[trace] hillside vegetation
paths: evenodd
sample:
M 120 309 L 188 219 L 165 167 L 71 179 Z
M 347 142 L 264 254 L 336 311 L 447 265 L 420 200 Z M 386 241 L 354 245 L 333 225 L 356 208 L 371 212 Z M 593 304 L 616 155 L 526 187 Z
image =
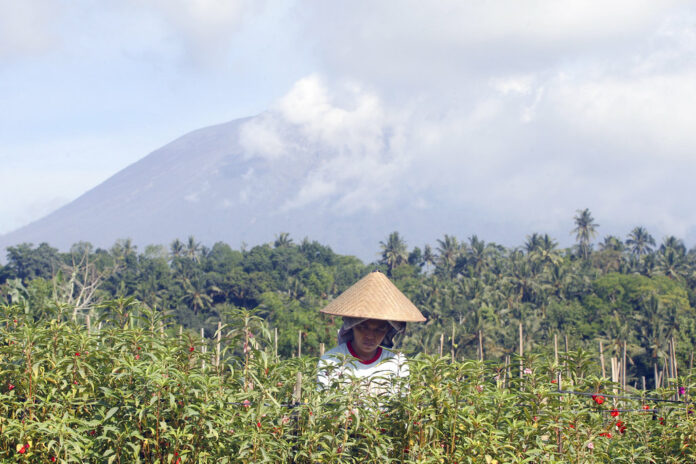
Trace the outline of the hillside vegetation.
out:
M 222 242 L 204 248 L 193 238 L 139 250 L 128 240 L 120 240 L 109 249 L 95 249 L 88 243 L 76 243 L 69 252 L 60 252 L 47 244 L 24 244 L 8 248 L 7 264 L 0 269 L 1 299 L 35 321 L 57 317 L 84 325 L 88 315 L 94 324 L 114 310 L 103 302 L 131 298 L 162 316 L 165 329 L 175 334 L 181 325 L 185 333 L 214 337 L 219 322 L 229 324 L 236 310 L 255 310 L 271 330 L 278 329 L 278 353 L 286 359 L 296 354 L 299 334 L 303 354 L 318 355 L 320 344 L 333 345 L 340 321 L 318 314 L 321 307 L 375 267 L 388 275 L 428 318 L 427 324 L 411 324 L 400 346 L 408 355 L 438 353 L 442 342 L 446 353 L 460 359 L 479 359 L 481 345 L 484 360 L 502 360 L 519 350 L 519 328 L 521 323 L 524 352 L 552 353 L 555 334 L 563 351 L 582 349 L 594 354 L 593 374 L 599 374 L 598 344 L 602 341 L 607 364 L 610 357 L 620 358 L 625 341 L 628 384 L 641 383 L 644 376 L 649 387 L 654 384 L 655 372 L 666 368 L 672 339 L 679 367 L 690 366 L 696 334 L 696 249 L 689 250 L 678 237 L 665 237 L 660 244 L 642 227 L 635 227 L 625 238 L 608 236 L 597 243 L 597 225 L 587 209 L 575 215 L 576 246 L 562 250 L 549 235 L 531 233 L 520 247 L 508 248 L 485 241 L 475 235 L 464 239 L 449 235 L 422 247 L 409 247 L 401 234 L 395 231 L 376 247 L 376 262 L 367 264 L 354 257 L 337 255 L 328 246 L 306 239 L 298 243 L 286 234 L 279 234 L 274 243 L 237 250 Z

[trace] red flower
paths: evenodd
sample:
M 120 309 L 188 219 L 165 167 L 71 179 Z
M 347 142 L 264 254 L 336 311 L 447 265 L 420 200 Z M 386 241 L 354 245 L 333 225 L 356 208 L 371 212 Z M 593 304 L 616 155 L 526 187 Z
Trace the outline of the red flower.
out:
M 251 404 L 249 400 L 247 399 L 243 401 L 243 405 L 245 408 L 249 408 Z
M 139 354 L 136 354 L 135 357 L 136 360 L 139 360 L 140 358 Z
M 19 451 L 20 454 L 23 454 L 27 451 L 26 450 L 25 446 L 22 446 Z
M 52 461 L 50 462 L 56 462 L 56 458 L 55 456 L 51 456 L 50 460 Z
M 14 389 L 16 387 L 12 384 L 10 384 L 9 383 L 8 388 L 10 391 Z
M 76 352 L 75 355 L 77 357 L 81 356 L 80 355 L 80 352 Z
M 619 411 L 615 409 L 612 409 L 610 413 L 612 417 L 618 417 L 619 415 Z
M 261 422 L 259 420 L 256 424 L 258 428 L 261 428 L 262 426 Z
M 592 399 L 598 404 L 601 405 L 605 400 L 604 396 L 600 395 L 592 395 Z
M 620 433 L 625 433 L 626 429 L 626 428 L 625 424 L 621 421 L 617 421 L 616 424 L 616 426 Z
M 195 349 L 192 345 L 189 349 L 190 352 L 193 352 Z
M 551 382 L 552 384 L 556 384 L 557 382 L 557 380 L 556 379 L 552 379 Z
M 608 432 L 603 432 L 598 435 L 602 437 L 611 438 L 612 436 L 612 434 Z
M 644 405 L 641 407 L 645 410 L 649 410 L 650 408 L 650 406 L 648 405 Z
M 660 424 L 663 425 L 665 425 L 665 421 L 663 417 L 659 417 L 659 419 L 658 419 Z

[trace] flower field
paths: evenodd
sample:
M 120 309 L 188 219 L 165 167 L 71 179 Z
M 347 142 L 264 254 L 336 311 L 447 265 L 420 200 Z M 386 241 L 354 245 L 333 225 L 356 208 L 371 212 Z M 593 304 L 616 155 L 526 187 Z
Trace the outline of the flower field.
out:
M 391 399 L 366 397 L 356 385 L 319 392 L 316 387 L 316 357 L 276 360 L 269 332 L 262 320 L 251 313 L 239 313 L 238 324 L 221 326 L 219 355 L 215 339 L 204 342 L 198 337 L 168 328 L 157 312 L 146 312 L 134 319 L 127 306 L 113 301 L 98 330 L 59 317 L 35 321 L 13 306 L 0 307 L 0 462 L 165 463 L 339 462 L 492 463 L 628 462 L 669 463 L 696 461 L 696 420 L 688 402 L 694 387 L 690 374 L 675 380 L 667 391 L 621 391 L 613 384 L 597 377 L 595 362 L 586 352 L 570 352 L 559 358 L 532 354 L 507 366 L 498 362 L 452 361 L 449 357 L 411 356 L 409 385 L 403 386 L 401 395 Z

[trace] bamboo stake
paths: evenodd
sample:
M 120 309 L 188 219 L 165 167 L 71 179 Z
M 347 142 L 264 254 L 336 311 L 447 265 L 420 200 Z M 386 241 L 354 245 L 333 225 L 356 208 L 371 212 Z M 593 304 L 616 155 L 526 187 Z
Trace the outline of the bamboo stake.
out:
M 278 330 L 277 328 L 278 327 L 274 328 L 274 355 L 276 360 L 278 360 Z
M 641 376 L 642 378 L 642 390 L 645 391 L 646 391 L 646 378 L 645 376 Z
M 179 341 L 183 340 L 182 339 L 183 331 L 183 326 L 180 325 L 179 328 Z
M 693 363 L 694 355 L 693 350 L 690 355 L 689 371 L 693 369 Z
M 222 322 L 218 320 L 217 335 L 216 352 L 215 365 L 218 369 L 220 365 L 221 347 L 221 342 Z
M 509 369 L 510 357 L 506 355 L 505 358 L 505 366 L 503 380 L 503 388 L 506 388 L 508 376 L 509 376 Z
M 201 353 L 204 354 L 207 352 L 207 347 L 205 343 L 204 330 L 202 327 L 200 330 L 200 334 L 203 345 L 202 346 Z M 206 357 L 202 356 L 201 367 L 202 370 L 205 370 L 205 366 L 206 366 L 205 362 L 205 358 Z
M 554 355 L 555 365 L 558 366 L 558 338 L 557 333 L 554 333 Z
M 627 381 L 626 376 L 626 352 L 627 348 L 625 339 L 623 343 L 622 358 L 622 367 L 621 372 L 622 382 L 621 384 L 624 391 L 626 390 Z
M 560 431 L 560 427 L 556 427 L 557 437 L 558 452 L 562 454 L 562 437 Z M 559 392 L 561 391 L 562 387 L 562 378 L 561 371 L 558 371 L 556 379 L 557 381 L 557 388 Z M 559 404 L 559 411 L 562 412 L 563 406 Z
M 674 377 L 678 379 L 678 364 L 676 350 L 676 346 L 674 340 L 672 336 L 671 342 L 672 346 L 672 350 L 674 367 Z
M 301 402 L 302 394 L 302 372 L 298 372 L 297 374 L 296 383 L 294 389 L 293 397 L 296 404 Z
M 657 363 L 655 362 L 653 363 L 654 369 L 654 389 L 658 389 L 659 387 L 659 382 L 658 384 L 659 379 Z
M 325 345 L 324 343 L 320 343 L 320 357 L 324 356 L 325 350 Z
M 455 324 L 453 319 L 452 323 L 452 327 L 451 346 L 451 358 L 453 362 L 455 359 Z
M 302 341 L 302 330 L 298 331 L 298 348 L 297 355 L 299 359 L 301 357 Z
M 663 383 L 664 371 L 665 370 L 661 370 L 659 371 L 658 380 L 658 388 L 661 388 Z
M 478 334 L 480 361 L 484 361 L 483 341 L 482 338 L 482 332 L 483 331 L 479 330 Z
M 567 361 L 569 348 L 569 347 L 567 334 L 564 334 L 565 348 L 565 356 Z M 564 364 L 566 369 L 565 370 L 565 375 L 569 380 L 571 385 L 573 384 L 572 379 L 570 375 L 568 367 L 568 364 L 566 360 Z
M 602 378 L 606 378 L 605 359 L 604 360 L 603 344 L 602 340 L 599 340 L 600 363 L 601 364 Z
M 444 333 L 441 333 L 440 338 L 439 356 L 442 357 L 444 348 Z
M 520 370 L 519 374 L 520 378 L 523 378 L 523 359 L 522 361 L 523 353 L 523 329 L 521 321 L 519 324 L 519 349 L 520 361 L 519 359 Z
M 90 316 L 88 313 L 85 317 L 86 322 L 86 326 L 88 335 L 92 334 L 91 333 L 91 323 Z

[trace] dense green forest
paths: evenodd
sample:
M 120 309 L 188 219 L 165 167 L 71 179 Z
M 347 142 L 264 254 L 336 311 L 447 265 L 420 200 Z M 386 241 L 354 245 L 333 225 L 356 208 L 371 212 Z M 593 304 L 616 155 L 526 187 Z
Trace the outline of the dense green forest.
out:
M 658 243 L 644 227 L 636 227 L 623 238 L 610 235 L 598 242 L 598 227 L 588 209 L 578 211 L 574 218 L 575 246 L 562 249 L 550 235 L 535 233 L 528 235 L 522 245 L 511 249 L 473 236 L 464 239 L 446 234 L 434 244 L 409 248 L 406 237 L 395 231 L 376 246 L 376 262 L 367 264 L 354 257 L 335 254 L 328 246 L 306 239 L 298 243 L 286 233 L 279 234 L 274 242 L 236 251 L 223 242 L 207 248 L 193 238 L 138 250 L 129 239 L 117 241 L 108 251 L 83 242 L 73 245 L 69 252 L 61 252 L 47 244 L 23 244 L 8 248 L 6 264 L 0 268 L 0 303 L 18 305 L 35 318 L 54 316 L 84 320 L 89 313 L 94 321 L 110 308 L 102 302 L 128 297 L 165 315 L 171 331 L 180 325 L 196 333 L 202 327 L 211 338 L 219 321 L 239 314 L 239 309 L 253 310 L 279 331 L 279 353 L 289 358 L 295 352 L 301 330 L 303 353 L 317 354 L 321 343 L 332 345 L 340 322 L 317 312 L 330 300 L 373 269 L 381 269 L 421 309 L 429 322 L 411 325 L 400 346 L 407 353 L 438 351 L 443 334 L 447 352 L 453 349 L 458 358 L 477 358 L 481 333 L 484 358 L 499 359 L 518 350 L 519 324 L 523 326 L 525 351 L 551 351 L 555 334 L 568 342 L 570 349 L 596 350 L 601 339 L 607 357 L 617 355 L 626 341 L 629 384 L 645 375 L 650 385 L 655 366 L 662 368 L 673 338 L 680 365 L 690 365 L 696 336 L 696 247 L 688 250 L 683 241 L 670 235 Z

